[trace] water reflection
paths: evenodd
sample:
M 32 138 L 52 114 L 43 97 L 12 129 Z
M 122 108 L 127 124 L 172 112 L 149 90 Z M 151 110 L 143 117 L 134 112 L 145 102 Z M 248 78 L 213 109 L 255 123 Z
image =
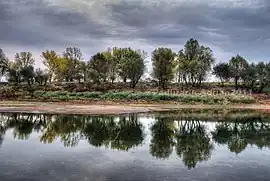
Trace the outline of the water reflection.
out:
M 209 159 L 211 155 L 211 153 L 214 147 L 212 142 L 211 141 L 209 134 L 207 134 L 205 126 L 200 123 L 202 122 L 198 121 L 191 120 L 189 121 L 179 121 L 178 124 L 179 125 L 178 129 L 176 133 L 176 152 L 179 157 L 182 157 L 184 163 L 190 170 L 190 168 L 194 168 L 198 162 L 205 161 Z
M 265 147 L 270 148 L 270 124 L 268 116 L 238 116 L 226 117 L 215 120 L 209 118 L 209 122 L 205 117 L 199 116 L 197 117 L 193 115 L 189 117 L 188 114 L 175 116 L 160 114 L 153 115 L 148 118 L 134 114 L 118 116 L 87 116 L 65 115 L 20 114 L 0 114 L 0 148 L 3 143 L 5 134 L 8 130 L 12 130 L 14 139 L 26 140 L 30 137 L 31 133 L 35 132 L 39 134 L 40 143 L 48 144 L 52 143 L 58 138 L 65 147 L 76 147 L 81 140 L 86 140 L 91 145 L 95 147 L 104 147 L 109 149 L 127 151 L 133 148 L 137 148 L 149 143 L 149 153 L 156 159 L 168 159 L 174 151 L 188 169 L 195 168 L 198 163 L 209 160 L 214 149 L 220 145 L 226 145 L 229 151 L 238 154 L 247 148 L 248 145 L 255 145 L 260 149 Z M 144 120 L 153 119 L 150 125 L 146 124 Z M 149 131 L 149 142 L 145 143 Z
M 227 145 L 230 151 L 235 153 L 237 154 L 242 152 L 248 145 L 248 144 L 252 145 L 256 145 L 259 148 L 269 147 L 270 145 L 270 126 L 268 122 L 263 122 L 261 118 L 254 118 L 252 119 L 248 119 L 237 122 L 230 123 L 226 122 L 218 123 L 215 128 L 215 129 L 212 133 L 213 140 L 217 143 Z
M 163 118 L 156 118 L 156 122 L 153 124 L 151 128 L 152 136 L 150 147 L 150 151 L 151 155 L 157 158 L 168 158 L 171 154 L 173 150 L 174 142 L 175 130 L 175 126 L 173 121 Z

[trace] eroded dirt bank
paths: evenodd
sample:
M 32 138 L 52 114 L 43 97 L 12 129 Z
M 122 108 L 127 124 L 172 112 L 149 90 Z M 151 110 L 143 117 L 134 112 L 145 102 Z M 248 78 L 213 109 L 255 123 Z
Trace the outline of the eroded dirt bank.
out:
M 34 113 L 42 113 L 73 114 L 113 114 L 136 113 L 141 113 L 155 111 L 167 111 L 181 109 L 189 108 L 200 109 L 246 109 L 270 111 L 270 105 L 257 105 L 259 104 L 253 105 L 191 105 L 169 104 L 132 104 L 124 103 L 120 104 L 108 103 L 101 103 L 81 104 L 61 102 L 54 103 L 46 102 L 47 103 L 41 102 L 30 102 L 8 101 L 0 101 L 0 112 L 11 112 Z

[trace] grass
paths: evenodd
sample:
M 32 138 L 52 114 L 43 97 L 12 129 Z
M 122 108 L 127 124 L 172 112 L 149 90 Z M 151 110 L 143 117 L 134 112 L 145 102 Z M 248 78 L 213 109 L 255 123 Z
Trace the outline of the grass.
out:
M 220 94 L 219 95 L 203 94 L 170 94 L 166 93 L 144 92 L 135 92 L 137 93 L 129 92 L 109 92 L 105 93 L 97 92 L 78 92 L 56 91 L 51 92 L 49 91 L 37 91 L 34 93 L 37 98 L 40 98 L 54 100 L 60 100 L 64 101 L 73 100 L 99 100 L 122 101 L 148 101 L 150 102 L 169 101 L 192 104 L 196 103 L 211 104 L 239 104 L 243 103 L 248 104 L 255 102 L 255 98 L 251 96 L 247 95 L 237 94 L 228 94 L 224 95 Z

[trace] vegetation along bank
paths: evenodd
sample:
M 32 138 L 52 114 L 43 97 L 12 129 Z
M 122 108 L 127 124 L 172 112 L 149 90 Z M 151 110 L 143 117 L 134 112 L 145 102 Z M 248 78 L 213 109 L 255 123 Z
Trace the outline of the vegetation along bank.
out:
M 170 101 L 182 103 L 224 104 L 255 103 L 257 99 L 256 95 L 263 93 L 264 99 L 268 99 L 268 93 L 270 82 L 270 64 L 265 62 L 251 62 L 239 55 L 234 56 L 230 60 L 219 63 L 215 62 L 214 54 L 210 48 L 202 45 L 195 39 L 191 38 L 186 43 L 183 48 L 176 52 L 169 48 L 161 47 L 154 49 L 150 57 L 144 50 L 135 50 L 129 47 L 119 48 L 118 47 L 110 48 L 105 51 L 96 53 L 88 61 L 84 59 L 79 48 L 75 47 L 68 47 L 61 55 L 53 50 L 45 50 L 41 55 L 45 69 L 35 68 L 35 60 L 30 52 L 20 52 L 15 54 L 14 60 L 9 60 L 5 55 L 2 49 L 0 49 L 0 72 L 1 80 L 5 82 L 0 85 L 0 100 L 24 100 L 61 101 L 83 100 L 84 101 L 144 101 L 149 102 Z M 207 81 L 209 77 L 215 77 L 220 81 L 217 83 Z M 213 94 L 205 93 L 206 89 L 219 92 L 218 94 Z M 150 62 L 152 64 L 151 69 L 147 69 Z M 241 93 L 232 92 L 239 89 Z M 148 62 L 148 58 L 152 61 Z

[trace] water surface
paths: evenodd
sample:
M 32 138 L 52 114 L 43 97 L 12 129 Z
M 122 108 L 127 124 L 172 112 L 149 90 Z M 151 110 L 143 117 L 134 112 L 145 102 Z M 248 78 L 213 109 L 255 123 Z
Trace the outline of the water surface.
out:
M 239 112 L 232 112 L 224 114 L 219 112 L 203 112 L 183 111 L 179 112 L 148 114 L 141 115 L 133 114 L 117 116 L 52 115 L 32 114 L 0 114 L 0 181 L 7 181 L 83 181 L 93 180 L 97 181 L 140 180 L 157 180 L 206 181 L 210 180 L 227 181 L 270 180 L 270 116 L 261 113 Z

